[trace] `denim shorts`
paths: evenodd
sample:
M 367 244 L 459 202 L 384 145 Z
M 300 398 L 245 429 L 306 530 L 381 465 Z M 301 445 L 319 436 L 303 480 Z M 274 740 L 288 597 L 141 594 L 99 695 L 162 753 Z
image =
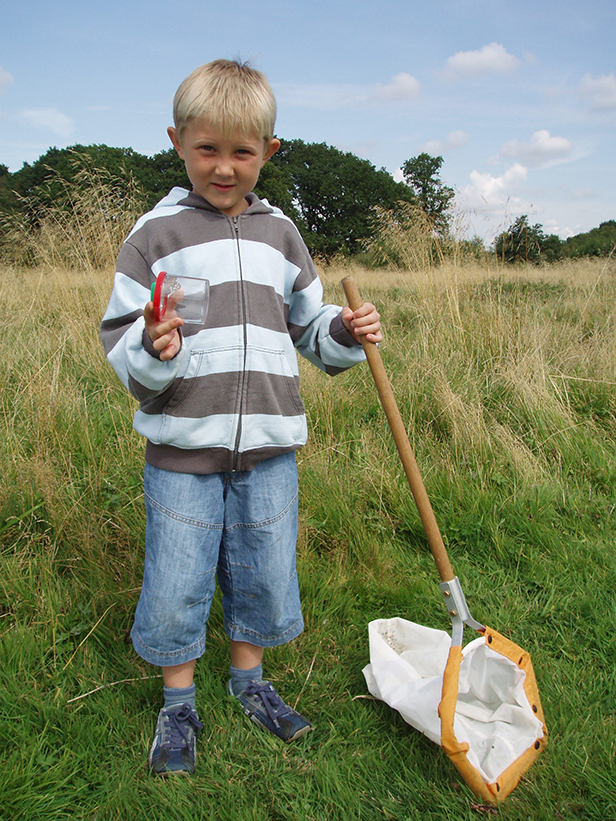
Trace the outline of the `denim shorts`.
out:
M 300 634 L 303 628 L 296 568 L 296 549 L 298 518 L 298 485 L 295 453 L 289 453 L 260 462 L 252 471 L 198 475 L 166 471 L 146 464 L 144 482 L 146 513 L 146 543 L 144 578 L 131 635 L 135 649 L 142 658 L 156 666 L 173 666 L 198 658 L 205 651 L 206 627 L 217 578 L 222 594 L 225 629 L 230 639 L 264 647 L 286 643 Z

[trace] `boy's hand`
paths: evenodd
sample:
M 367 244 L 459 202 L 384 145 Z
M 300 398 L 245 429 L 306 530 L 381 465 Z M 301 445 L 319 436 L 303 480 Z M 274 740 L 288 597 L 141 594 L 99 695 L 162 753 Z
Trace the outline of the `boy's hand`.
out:
M 361 342 L 361 337 L 365 336 L 366 340 L 375 343 L 379 343 L 383 340 L 381 329 L 380 316 L 375 307 L 370 303 L 364 302 L 354 313 L 348 306 L 343 308 L 342 313 L 342 320 L 345 327 L 353 336 L 357 342 Z
M 145 328 L 153 344 L 154 349 L 159 352 L 161 361 L 166 361 L 170 360 L 177 355 L 181 348 L 182 341 L 177 329 L 183 325 L 183 320 L 177 315 L 160 322 L 156 322 L 153 315 L 153 304 L 150 300 L 147 304 L 144 311 Z

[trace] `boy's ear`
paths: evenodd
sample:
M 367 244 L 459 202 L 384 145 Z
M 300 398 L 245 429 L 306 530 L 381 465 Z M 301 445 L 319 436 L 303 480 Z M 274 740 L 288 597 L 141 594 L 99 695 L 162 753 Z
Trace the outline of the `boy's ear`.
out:
M 170 126 L 167 130 L 168 135 L 170 139 L 180 158 L 184 159 L 183 153 L 181 147 L 176 128 Z
M 262 164 L 263 166 L 268 159 L 269 159 L 277 152 L 281 145 L 281 141 L 277 138 L 272 138 L 269 142 L 266 148 L 263 159 Z

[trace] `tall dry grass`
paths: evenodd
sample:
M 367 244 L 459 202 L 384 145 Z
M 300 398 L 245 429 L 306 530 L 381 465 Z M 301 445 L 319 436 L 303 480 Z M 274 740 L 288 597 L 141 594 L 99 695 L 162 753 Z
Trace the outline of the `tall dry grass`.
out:
M 24 198 L 24 209 L 15 215 L 3 215 L 0 220 L 1 239 L 0 254 L 5 261 L 19 265 L 38 265 L 82 271 L 97 271 L 114 264 L 119 247 L 137 219 L 144 211 L 145 197 L 133 177 L 128 173 L 118 176 L 107 169 L 96 166 L 88 155 L 75 152 L 69 179 L 55 169 L 49 180 L 32 195 Z
M 365 244 L 365 250 L 368 258 L 379 267 L 385 267 L 400 272 L 420 272 L 445 263 L 456 266 L 470 262 L 488 262 L 492 256 L 485 248 L 482 241 L 476 237 L 472 240 L 464 239 L 469 233 L 468 221 L 463 213 L 453 211 L 450 216 L 451 223 L 447 232 L 436 232 L 432 221 L 418 205 L 400 202 L 395 211 L 378 206 L 373 207 L 372 218 L 373 235 Z
M 104 574 L 108 553 L 123 552 L 131 542 L 130 527 L 141 518 L 139 476 L 142 458 L 142 442 L 131 432 L 132 400 L 108 369 L 98 337 L 98 326 L 111 289 L 112 271 L 77 271 L 51 267 L 24 268 L 0 267 L 0 299 L 11 319 L 11 342 L 0 361 L 0 438 L 3 443 L 1 462 L 0 505 L 2 516 L 0 527 L 31 557 L 41 548 L 55 567 L 94 563 Z M 32 541 L 20 539 L 24 532 L 34 533 Z M 124 509 L 125 515 L 111 516 L 117 507 Z
M 611 424 L 616 416 L 615 392 L 616 382 L 616 323 L 615 318 L 616 266 L 613 261 L 586 261 L 544 268 L 509 268 L 496 263 L 447 264 L 411 271 L 370 271 L 347 265 L 365 296 L 379 306 L 386 332 L 382 352 L 401 405 L 408 420 L 409 432 L 430 470 L 437 462 L 455 472 L 470 472 L 481 478 L 497 469 L 523 483 L 549 476 L 556 453 L 570 449 L 569 434 L 581 426 Z M 326 400 L 336 403 L 336 384 L 325 387 L 309 367 L 303 369 L 304 386 L 319 409 Z M 322 270 L 329 300 L 343 299 L 339 282 L 341 270 Z M 328 415 L 317 410 L 315 424 L 321 425 Z M 334 424 L 329 434 L 333 441 L 340 428 Z

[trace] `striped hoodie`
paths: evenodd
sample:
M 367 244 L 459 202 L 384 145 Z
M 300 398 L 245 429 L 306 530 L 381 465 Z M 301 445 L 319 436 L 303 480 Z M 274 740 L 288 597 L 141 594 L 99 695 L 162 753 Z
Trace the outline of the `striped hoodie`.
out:
M 321 284 L 306 247 L 293 223 L 278 209 L 250 193 L 248 208 L 237 217 L 228 217 L 195 193 L 175 187 L 154 209 L 139 219 L 121 248 L 112 295 L 99 332 L 108 359 L 121 380 L 141 404 L 134 416 L 134 429 L 147 438 L 146 461 L 157 467 L 180 472 L 205 473 L 251 469 L 261 460 L 300 448 L 307 440 L 307 423 L 299 391 L 299 374 L 295 348 L 319 368 L 333 375 L 364 359 L 363 351 L 343 326 L 340 307 L 323 304 Z M 161 271 L 210 280 L 210 304 L 204 325 L 183 325 L 181 350 L 171 361 L 161 362 L 144 328 L 143 309 L 150 298 L 151 285 Z

